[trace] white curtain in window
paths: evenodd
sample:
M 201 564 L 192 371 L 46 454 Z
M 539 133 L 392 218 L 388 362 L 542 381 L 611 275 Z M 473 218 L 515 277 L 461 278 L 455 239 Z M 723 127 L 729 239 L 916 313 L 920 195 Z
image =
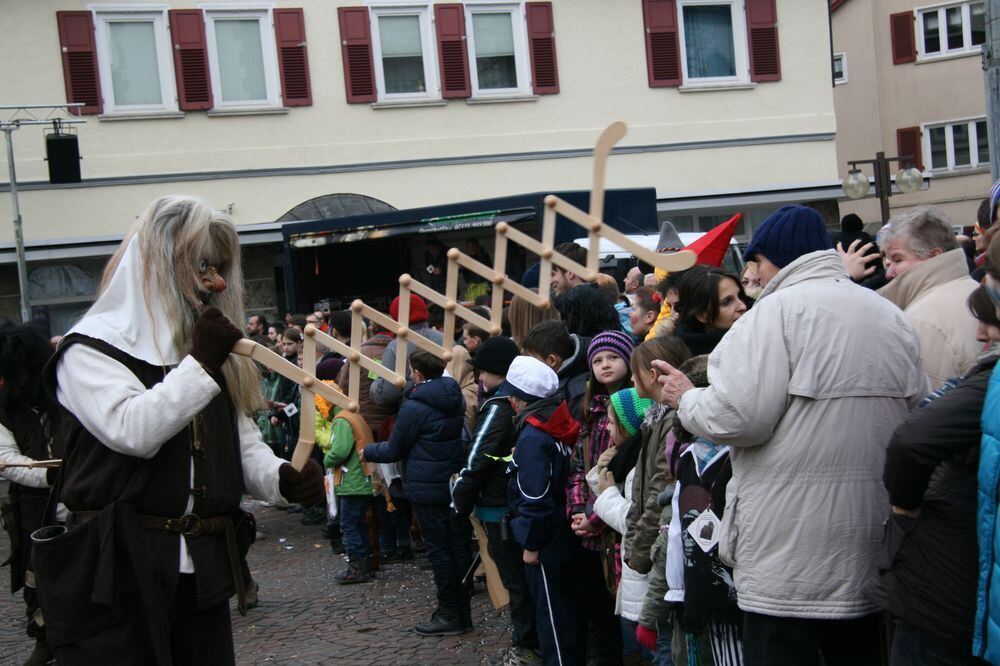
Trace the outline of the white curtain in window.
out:
M 259 19 L 216 19 L 215 29 L 222 96 L 225 102 L 267 100 L 267 95 L 262 52 Z
M 421 36 L 420 32 L 419 17 L 415 16 L 382 16 L 378 20 L 382 57 L 409 57 L 422 56 Z
M 688 78 L 730 77 L 736 74 L 731 5 L 712 5 L 688 6 L 683 8 L 684 34 Z
M 510 13 L 478 13 L 473 15 L 473 30 L 476 53 L 476 57 L 514 56 L 514 45 L 511 18 Z
M 156 48 L 154 25 L 152 21 L 108 22 L 111 59 L 111 73 L 115 106 L 142 105 L 155 105 L 162 104 L 159 69 Z

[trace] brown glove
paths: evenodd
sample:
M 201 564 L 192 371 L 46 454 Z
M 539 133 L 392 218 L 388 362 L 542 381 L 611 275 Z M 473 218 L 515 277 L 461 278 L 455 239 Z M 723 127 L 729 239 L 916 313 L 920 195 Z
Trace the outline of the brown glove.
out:
M 297 471 L 289 464 L 284 464 L 279 467 L 279 491 L 286 500 L 292 503 L 298 503 L 304 506 L 317 506 L 325 503 L 325 489 L 322 468 L 313 460 L 309 460 L 301 471 Z
M 237 341 L 243 338 L 243 333 L 230 322 L 221 311 L 213 307 L 205 309 L 196 320 L 192 333 L 192 344 L 191 355 L 210 371 L 217 372 L 226 360 Z

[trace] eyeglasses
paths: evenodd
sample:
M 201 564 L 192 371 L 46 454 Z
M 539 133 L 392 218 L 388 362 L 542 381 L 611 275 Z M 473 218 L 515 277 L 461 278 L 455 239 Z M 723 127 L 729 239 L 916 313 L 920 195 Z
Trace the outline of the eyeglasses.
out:
M 307 318 L 306 322 L 311 324 L 315 324 L 319 321 L 315 318 Z

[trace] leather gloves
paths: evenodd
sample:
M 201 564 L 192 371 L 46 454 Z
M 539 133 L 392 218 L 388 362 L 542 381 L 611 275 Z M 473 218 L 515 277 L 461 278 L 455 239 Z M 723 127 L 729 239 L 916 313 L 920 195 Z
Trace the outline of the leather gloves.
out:
M 306 506 L 315 506 L 324 504 L 326 495 L 322 468 L 313 460 L 309 460 L 301 471 L 297 471 L 289 464 L 284 464 L 279 467 L 279 492 L 289 503 L 296 503 Z
M 192 343 L 191 356 L 200 362 L 209 372 L 218 372 L 228 357 L 236 342 L 243 338 L 243 333 L 230 322 L 218 308 L 209 307 L 202 312 L 196 321 L 192 333 Z

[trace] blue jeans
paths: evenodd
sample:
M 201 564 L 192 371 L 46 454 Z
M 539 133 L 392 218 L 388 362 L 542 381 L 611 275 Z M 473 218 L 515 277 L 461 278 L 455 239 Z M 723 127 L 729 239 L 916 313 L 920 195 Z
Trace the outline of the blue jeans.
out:
M 371 502 L 371 496 L 356 496 L 349 495 L 339 497 L 340 513 L 340 520 L 342 539 L 348 557 L 354 560 L 366 560 L 371 554 L 371 547 L 367 531 L 366 514 Z

